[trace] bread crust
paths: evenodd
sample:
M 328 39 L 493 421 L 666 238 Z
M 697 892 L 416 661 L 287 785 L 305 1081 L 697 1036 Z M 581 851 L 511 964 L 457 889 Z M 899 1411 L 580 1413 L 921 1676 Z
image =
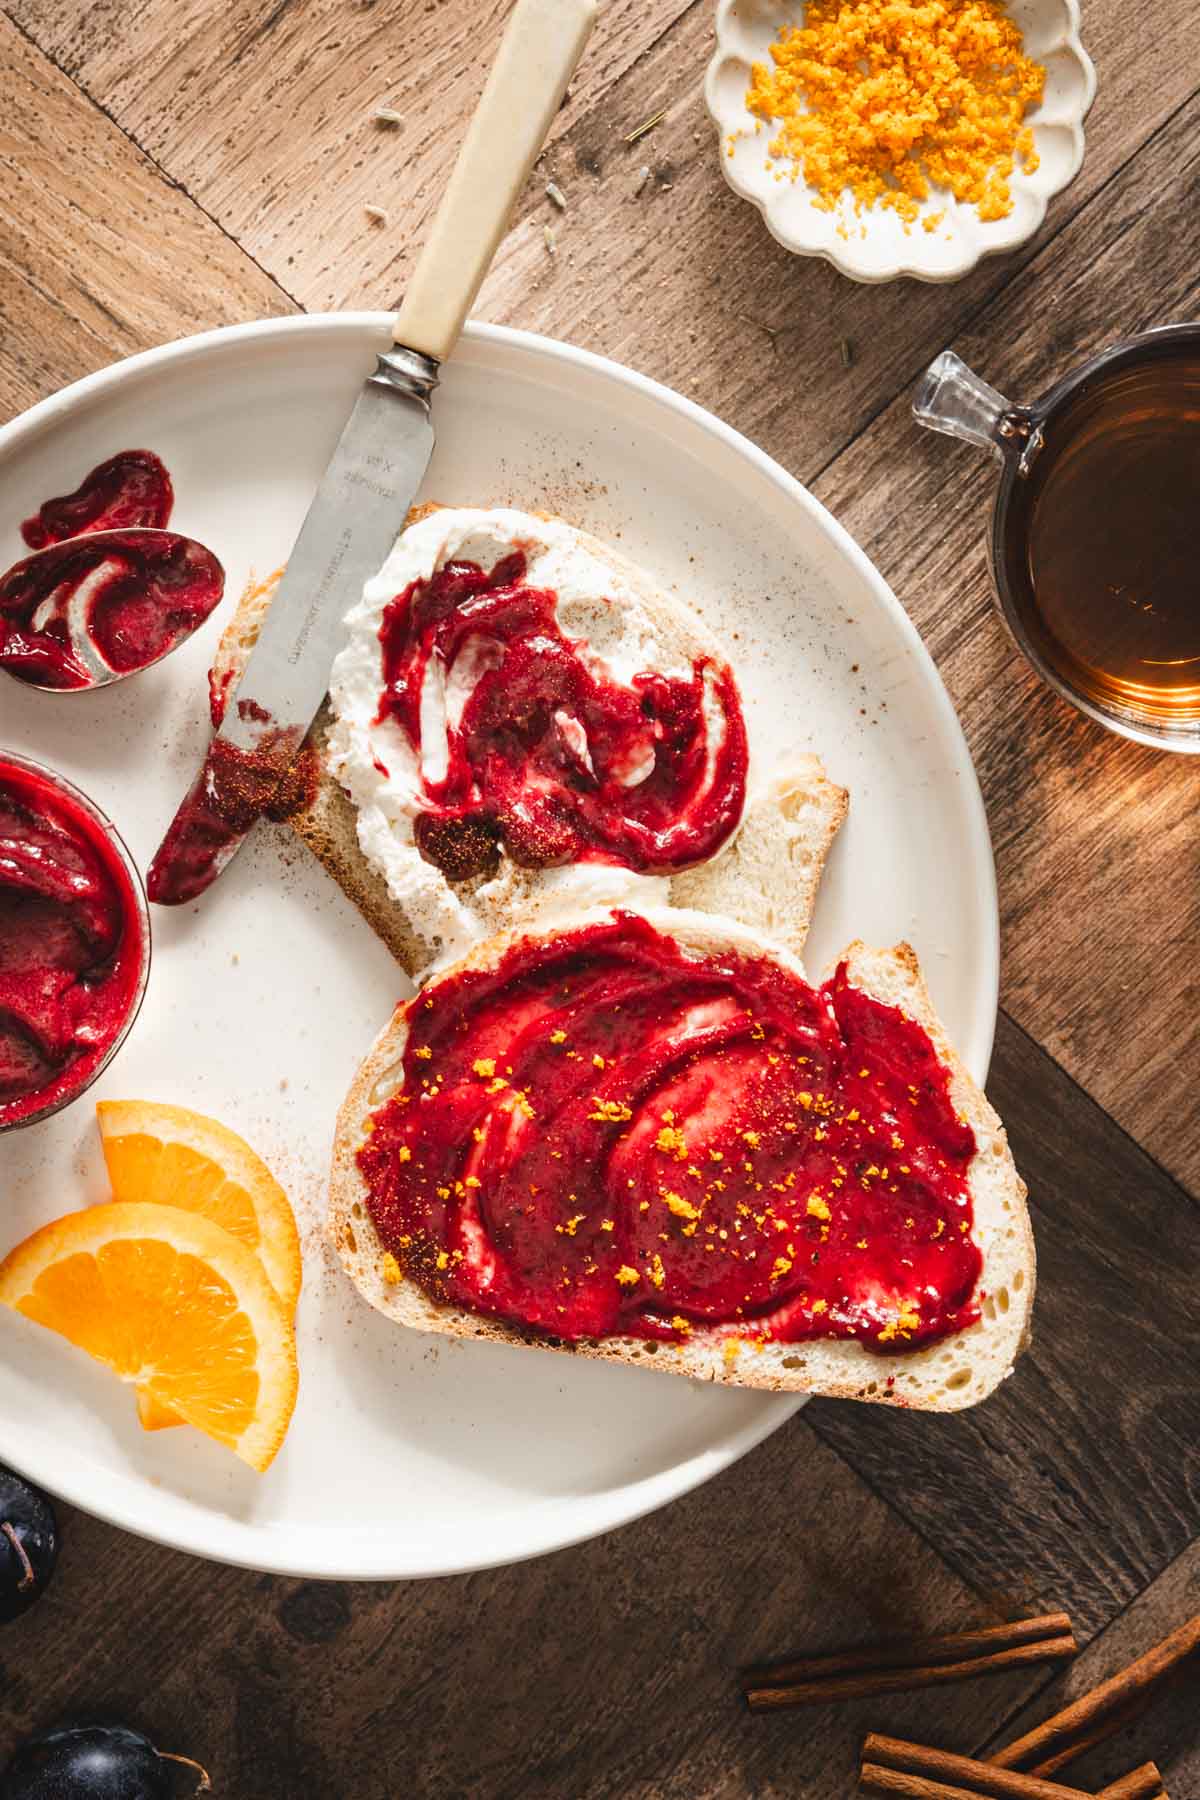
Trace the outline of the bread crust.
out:
M 925 1028 L 949 1073 L 952 1102 L 976 1132 L 977 1152 L 968 1173 L 977 1220 L 975 1234 L 985 1257 L 979 1290 L 986 1293 L 980 1322 L 928 1349 L 885 1357 L 843 1340 L 745 1346 L 733 1361 L 726 1359 L 724 1338 L 697 1328 L 684 1346 L 654 1345 L 632 1336 L 569 1343 L 436 1302 L 411 1280 L 389 1283 L 384 1277 L 384 1251 L 366 1208 L 366 1187 L 356 1163 L 368 1116 L 395 1088 L 413 1002 L 401 1004 L 359 1068 L 338 1116 L 331 1171 L 328 1234 L 342 1264 L 364 1298 L 396 1323 L 422 1330 L 635 1365 L 728 1385 L 951 1411 L 979 1402 L 999 1384 L 1029 1341 L 1036 1263 L 1024 1185 L 1016 1171 L 1002 1123 L 952 1047 L 935 1012 L 915 954 L 907 944 L 876 951 L 857 941 L 843 953 L 850 981 L 874 997 L 898 1007 Z M 801 965 L 788 951 L 766 945 L 739 923 L 698 913 L 664 909 L 645 913 L 650 922 L 687 948 L 765 956 L 803 976 Z M 506 933 L 478 947 L 445 975 L 493 967 L 515 941 L 557 935 L 553 932 Z M 572 928 L 605 919 L 611 914 L 600 908 L 571 920 Z

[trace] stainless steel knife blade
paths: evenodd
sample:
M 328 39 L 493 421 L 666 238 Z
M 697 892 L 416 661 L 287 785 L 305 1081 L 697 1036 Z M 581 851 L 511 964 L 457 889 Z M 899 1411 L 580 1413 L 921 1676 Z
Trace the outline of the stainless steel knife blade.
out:
M 426 471 L 435 442 L 428 398 L 438 379 L 438 362 L 416 351 L 395 347 L 379 356 L 375 373 L 368 378 L 321 481 L 257 640 L 197 779 L 182 802 L 148 873 L 149 898 L 161 904 L 179 904 L 201 893 L 233 857 L 255 819 L 267 808 L 289 769 L 326 692 L 330 668 L 342 640 L 345 613 L 386 558 Z
M 239 746 L 252 749 L 258 740 L 254 725 L 259 708 L 279 723 L 310 723 L 325 694 L 330 667 L 342 641 L 345 611 L 359 598 L 365 581 L 379 570 L 404 522 L 435 446 L 428 394 L 437 381 L 437 365 L 421 357 L 425 372 L 398 378 L 399 361 L 417 362 L 415 353 L 392 350 L 379 357 L 377 371 L 367 380 L 316 493 L 237 690 L 237 702 L 222 729 Z
M 148 897 L 161 904 L 178 904 L 202 893 L 230 862 L 253 823 L 272 804 L 320 707 L 343 632 L 344 613 L 383 563 L 425 473 L 434 444 L 428 401 L 551 125 L 595 20 L 597 0 L 516 0 L 497 55 L 395 322 L 395 347 L 380 356 L 327 468 L 250 658 L 197 778 L 181 805 L 147 873 Z

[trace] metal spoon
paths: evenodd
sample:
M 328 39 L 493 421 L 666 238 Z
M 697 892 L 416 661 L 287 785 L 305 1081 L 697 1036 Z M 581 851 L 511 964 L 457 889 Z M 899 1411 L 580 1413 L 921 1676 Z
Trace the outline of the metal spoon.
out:
M 223 596 L 224 571 L 214 555 L 195 540 L 161 528 L 127 527 L 81 534 L 34 551 L 0 577 L 0 669 L 29 686 L 57 694 L 87 691 L 137 674 L 181 646 L 206 619 Z M 136 606 L 143 645 L 140 651 L 112 618 L 96 617 L 106 599 L 111 613 Z M 109 655 L 95 633 L 103 626 Z M 132 582 L 122 593 L 114 588 Z

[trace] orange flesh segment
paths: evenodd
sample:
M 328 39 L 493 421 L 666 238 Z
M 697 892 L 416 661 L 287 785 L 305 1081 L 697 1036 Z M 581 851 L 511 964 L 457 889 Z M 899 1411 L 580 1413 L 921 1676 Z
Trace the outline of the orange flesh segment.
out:
M 253 1419 L 259 1390 L 254 1333 L 231 1288 L 207 1264 L 165 1243 L 148 1240 L 117 1240 L 93 1253 L 72 1255 L 42 1271 L 18 1310 L 63 1336 L 127 1380 L 135 1379 L 155 1398 L 216 1439 L 234 1446 Z
M 105 1156 L 114 1197 L 163 1204 L 184 1205 L 213 1219 L 256 1251 L 262 1242 L 259 1223 L 251 1197 L 243 1187 L 228 1179 L 219 1164 L 187 1145 L 163 1141 L 141 1132 L 105 1140 Z
M 137 1386 L 136 1395 L 139 1422 L 144 1431 L 155 1431 L 183 1425 L 188 1422 L 179 1414 L 156 1399 L 153 1393 L 147 1387 Z

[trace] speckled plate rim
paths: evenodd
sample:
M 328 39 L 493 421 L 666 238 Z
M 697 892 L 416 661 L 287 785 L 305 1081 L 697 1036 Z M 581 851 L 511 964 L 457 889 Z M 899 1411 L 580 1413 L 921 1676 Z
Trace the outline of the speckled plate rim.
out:
M 717 0 L 715 22 L 716 47 L 705 72 L 704 92 L 706 107 L 716 128 L 718 161 L 730 189 L 757 207 L 771 236 L 792 254 L 828 262 L 849 279 L 865 285 L 875 285 L 904 277 L 935 284 L 958 280 L 972 272 L 984 258 L 1012 251 L 1034 236 L 1043 223 L 1049 202 L 1075 179 L 1082 165 L 1085 147 L 1083 124 L 1095 99 L 1097 80 L 1095 67 L 1082 42 L 1080 0 L 1052 0 L 1063 12 L 1065 25 L 1055 46 L 1078 64 L 1082 84 L 1077 107 L 1057 122 L 1071 134 L 1071 154 L 1055 178 L 1023 189 L 1027 215 L 1021 222 L 999 221 L 977 225 L 977 235 L 955 264 L 935 270 L 914 259 L 902 259 L 878 268 L 869 268 L 855 255 L 853 240 L 843 247 L 818 245 L 790 232 L 780 220 L 774 183 L 768 184 L 764 170 L 761 187 L 744 177 L 726 151 L 727 140 L 740 129 L 740 122 L 721 101 L 720 86 L 726 62 L 743 60 L 733 44 L 734 15 L 742 0 Z M 792 6 L 797 15 L 803 10 L 802 0 Z
M 556 1497 L 530 1503 L 522 1527 L 498 1547 L 486 1531 L 445 1565 L 407 1559 L 402 1529 L 351 1535 L 309 1526 L 255 1525 L 185 1502 L 156 1517 L 154 1486 L 141 1476 L 109 1472 L 104 1491 L 87 1486 L 54 1449 L 33 1453 L 19 1442 L 0 1442 L 0 1458 L 10 1458 L 30 1480 L 109 1523 L 163 1545 L 224 1563 L 297 1578 L 391 1580 L 449 1575 L 513 1563 L 578 1544 L 650 1513 L 708 1481 L 755 1448 L 805 1404 L 805 1395 L 774 1395 L 759 1415 L 718 1442 L 658 1472 L 564 1506 Z M 835 557 L 850 565 L 913 657 L 927 692 L 930 724 L 956 780 L 963 810 L 964 844 L 979 910 L 981 939 L 973 971 L 974 1027 L 958 1046 L 970 1071 L 982 1083 L 986 1077 L 995 1029 L 999 981 L 999 926 L 994 863 L 983 801 L 965 737 L 936 667 L 899 600 L 852 537 L 801 484 L 739 432 L 682 395 L 607 358 L 515 328 L 469 321 L 463 337 L 471 355 L 553 369 L 559 395 L 575 373 L 641 396 L 698 435 L 738 457 L 818 526 Z M 382 346 L 389 342 L 392 314 L 361 312 L 301 315 L 239 324 L 177 340 L 110 365 L 38 403 L 0 429 L 0 460 L 17 445 L 125 382 L 185 361 L 219 357 L 222 350 L 316 333 L 355 339 L 370 331 Z

